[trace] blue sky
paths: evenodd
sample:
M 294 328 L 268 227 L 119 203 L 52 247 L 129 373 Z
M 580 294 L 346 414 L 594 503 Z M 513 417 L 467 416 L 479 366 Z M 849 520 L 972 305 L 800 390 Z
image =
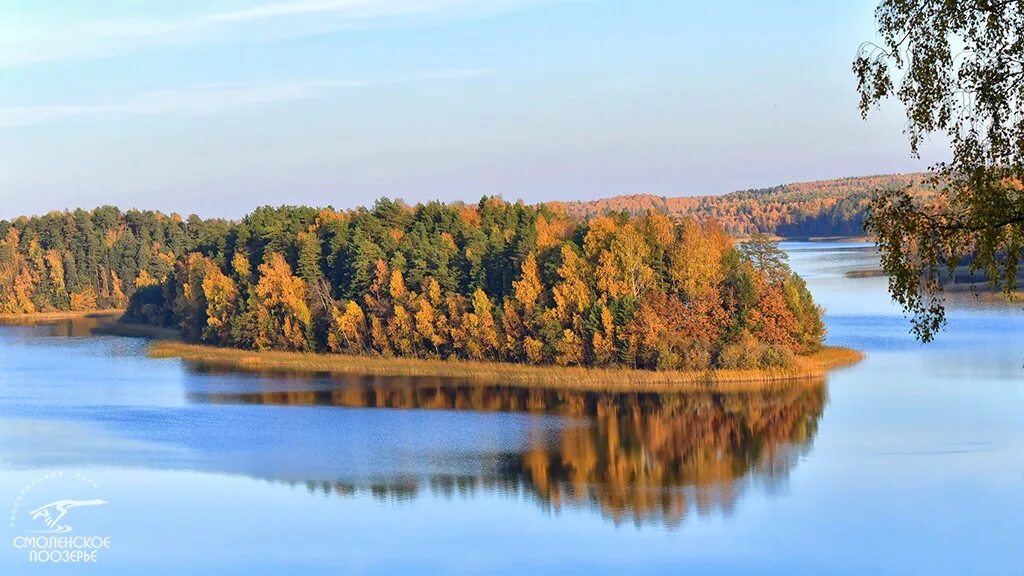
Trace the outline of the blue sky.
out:
M 236 218 L 259 204 L 360 205 L 385 195 L 409 200 L 476 200 L 485 193 L 529 201 L 593 198 L 619 194 L 696 195 L 823 178 L 916 170 L 944 157 L 941 142 L 925 148 L 922 161 L 909 157 L 900 108 L 887 106 L 865 122 L 860 117 L 850 63 L 860 42 L 875 38 L 872 0 L 715 3 L 668 0 L 211 0 L 201 2 L 109 0 L 76 1 L 0 0 L 0 217 L 104 204 Z

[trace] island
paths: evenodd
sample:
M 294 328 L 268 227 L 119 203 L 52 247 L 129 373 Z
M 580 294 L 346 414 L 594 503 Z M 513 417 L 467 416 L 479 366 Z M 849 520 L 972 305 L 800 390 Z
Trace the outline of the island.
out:
M 625 210 L 580 214 L 560 204 L 529 205 L 486 196 L 478 204 L 432 202 L 413 206 L 383 198 L 371 207 L 348 210 L 296 206 L 260 207 L 236 222 L 103 207 L 0 222 L 0 313 L 8 316 L 85 314 L 104 309 L 124 309 L 120 323 L 104 330 L 129 335 L 159 335 L 149 354 L 241 370 L 451 377 L 472 381 L 536 386 L 649 390 L 717 387 L 747 389 L 822 378 L 830 369 L 858 361 L 856 351 L 824 346 L 823 312 L 776 244 L 759 233 L 738 243 L 718 220 L 651 210 Z

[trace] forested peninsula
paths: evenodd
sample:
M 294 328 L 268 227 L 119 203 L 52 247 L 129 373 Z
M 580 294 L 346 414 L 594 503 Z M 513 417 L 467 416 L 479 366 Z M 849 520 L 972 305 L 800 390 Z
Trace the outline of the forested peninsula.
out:
M 249 350 L 472 361 L 638 370 L 682 371 L 786 369 L 822 350 L 824 331 L 820 309 L 778 248 L 763 239 L 737 246 L 718 223 L 649 212 L 639 215 L 622 212 L 584 218 L 573 217 L 557 206 L 510 203 L 492 196 L 474 204 L 429 203 L 411 206 L 384 198 L 371 207 L 344 211 L 303 207 L 262 207 L 236 222 L 103 207 L 0 222 L 0 314 L 126 308 L 124 322 L 179 329 L 185 341 Z

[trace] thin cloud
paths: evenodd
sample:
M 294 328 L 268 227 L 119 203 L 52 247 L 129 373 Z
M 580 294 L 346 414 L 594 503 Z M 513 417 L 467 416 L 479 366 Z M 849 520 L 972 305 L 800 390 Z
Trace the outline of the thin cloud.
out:
M 200 18 L 197 23 L 235 23 L 276 18 L 339 12 L 358 13 L 359 11 L 370 12 L 364 16 L 372 16 L 375 10 L 380 16 L 391 11 L 392 15 L 440 8 L 447 4 L 452 4 L 452 1 L 418 2 L 397 1 L 383 2 L 376 0 L 305 0 L 261 5 L 248 8 L 210 14 Z
M 5 67 L 52 61 L 105 57 L 156 47 L 177 45 L 257 42 L 284 37 L 296 37 L 350 28 L 384 24 L 388 22 L 488 15 L 514 10 L 537 3 L 563 0 L 295 0 L 290 2 L 264 3 L 234 10 L 199 12 L 184 16 L 128 17 L 93 20 L 51 21 L 0 18 L 0 67 Z
M 257 84 L 219 84 L 176 90 L 169 90 L 146 93 L 122 101 L 88 104 L 42 105 L 22 106 L 0 106 L 0 129 L 48 124 L 77 119 L 104 116 L 155 116 L 178 115 L 207 115 L 260 108 L 280 103 L 328 97 L 337 90 L 396 84 L 467 79 L 491 74 L 494 70 L 469 68 L 426 72 L 385 79 L 319 79 Z

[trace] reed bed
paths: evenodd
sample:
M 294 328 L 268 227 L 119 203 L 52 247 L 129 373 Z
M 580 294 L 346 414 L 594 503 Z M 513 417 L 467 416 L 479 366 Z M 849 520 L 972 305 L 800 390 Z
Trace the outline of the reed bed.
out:
M 543 366 L 461 360 L 435 360 L 393 357 L 359 356 L 271 351 L 255 351 L 190 344 L 177 341 L 158 341 L 149 346 L 149 356 L 155 358 L 176 357 L 207 367 L 259 372 L 330 374 L 361 374 L 383 376 L 410 376 L 452 378 L 481 384 L 588 390 L 655 391 L 746 391 L 792 386 L 804 382 L 817 383 L 826 376 L 829 370 L 858 362 L 864 355 L 849 348 L 827 347 L 816 353 L 797 357 L 791 367 L 753 370 L 664 371 Z

